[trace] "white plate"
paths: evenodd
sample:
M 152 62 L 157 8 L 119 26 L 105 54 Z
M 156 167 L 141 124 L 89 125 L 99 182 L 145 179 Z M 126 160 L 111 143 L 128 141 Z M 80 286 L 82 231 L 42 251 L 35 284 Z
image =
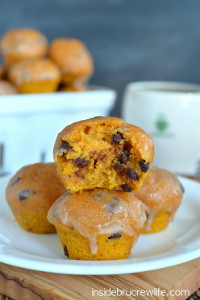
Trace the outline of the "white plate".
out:
M 155 234 L 141 235 L 136 246 L 135 253 L 127 259 L 111 261 L 87 261 L 69 260 L 64 256 L 63 251 L 56 234 L 43 235 L 35 234 L 23 231 L 16 222 L 6 202 L 4 194 L 9 177 L 0 178 L 0 257 L 0 261 L 12 265 L 35 270 L 58 273 L 69 274 L 98 275 L 130 273 L 141 272 L 163 268 L 179 264 L 200 257 L 200 184 L 185 178 L 180 179 L 186 191 L 181 205 L 173 223 L 165 230 Z

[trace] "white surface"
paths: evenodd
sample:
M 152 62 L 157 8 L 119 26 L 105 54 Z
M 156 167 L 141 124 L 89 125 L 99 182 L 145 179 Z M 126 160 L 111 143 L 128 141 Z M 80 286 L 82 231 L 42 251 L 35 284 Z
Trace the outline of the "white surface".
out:
M 4 194 L 8 180 L 8 176 L 0 179 L 0 205 L 1 209 L 0 214 L 0 261 L 12 265 L 35 270 L 58 273 L 71 274 L 84 274 L 89 275 L 96 274 L 116 274 L 140 272 L 173 266 L 200 257 L 200 184 L 188 179 L 180 178 L 181 181 L 186 191 L 181 205 L 173 223 L 165 230 L 155 234 L 141 235 L 136 246 L 135 253 L 127 259 L 111 261 L 85 261 L 69 260 L 64 257 L 63 250 L 56 234 L 43 235 L 35 234 L 23 231 L 15 221 L 13 216 L 6 202 Z
M 81 92 L 63 92 L 47 94 L 32 94 L 0 96 L 0 145 L 4 144 L 3 169 L 0 173 L 14 172 L 25 165 L 41 161 L 43 154 L 45 154 L 45 162 L 53 161 L 53 147 L 58 133 L 66 126 L 77 121 L 97 116 L 107 116 L 113 107 L 115 102 L 116 94 L 113 90 L 100 87 L 91 87 L 90 90 Z
M 199 115 L 200 107 L 200 85 L 171 82 L 156 82 L 137 82 L 129 84 L 125 91 L 122 108 L 122 116 L 126 122 L 139 126 L 149 133 L 153 137 L 155 145 L 155 155 L 154 164 L 158 166 L 180 174 L 195 175 L 200 165 L 200 136 L 198 130 L 200 127 L 200 119 Z M 160 131 L 157 125 L 161 121 L 166 123 L 166 128 Z

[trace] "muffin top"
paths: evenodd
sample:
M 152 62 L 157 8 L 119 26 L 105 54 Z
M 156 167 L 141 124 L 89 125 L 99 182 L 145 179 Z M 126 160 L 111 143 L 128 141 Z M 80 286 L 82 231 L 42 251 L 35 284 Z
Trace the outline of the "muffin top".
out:
M 43 210 L 48 210 L 53 203 L 63 194 L 65 193 L 65 189 L 59 179 L 56 171 L 56 167 L 54 163 L 38 163 L 26 166 L 20 169 L 10 180 L 6 190 L 6 197 L 8 202 L 12 207 L 13 209 L 17 210 L 21 208 L 34 211 Z
M 135 196 L 140 200 L 147 206 L 147 212 L 149 207 L 152 212 L 158 212 L 164 210 L 171 212 L 176 211 L 179 206 L 182 199 L 183 194 L 184 190 L 176 175 L 166 170 L 153 166 L 150 170 L 140 190 L 135 192 Z
M 13 94 L 17 94 L 17 89 L 9 82 L 4 80 L 0 80 L 0 96 Z
M 81 42 L 82 41 L 75 39 L 59 38 L 54 40 L 50 46 L 49 55 L 50 58 L 58 65 L 62 72 L 68 74 L 73 77 L 86 76 L 87 77 L 92 75 L 94 67 L 93 66 L 93 62 L 92 57 L 90 53 L 85 44 Z
M 13 29 L 8 31 L 2 38 L 0 42 L 0 51 L 3 57 L 6 62 L 11 63 L 24 59 L 37 58 L 41 58 L 45 56 L 47 52 L 48 46 L 48 42 L 45 36 L 37 30 L 29 28 L 19 28 Z
M 51 60 L 47 59 L 34 59 L 32 60 L 28 60 L 20 61 L 12 65 L 9 69 L 8 76 L 10 81 L 16 84 L 17 85 L 19 85 L 25 82 L 32 82 L 36 83 L 42 81 L 48 81 L 59 80 L 60 78 L 60 72 L 58 68 Z
M 69 194 L 68 192 L 59 198 L 53 205 L 49 211 L 48 216 L 49 222 L 55 225 L 61 225 L 76 229 L 81 234 L 86 237 L 95 245 L 96 235 L 107 234 L 111 235 L 116 234 L 120 234 L 121 231 L 131 236 L 136 236 L 136 239 L 146 219 L 144 208 L 142 202 L 135 197 L 133 193 L 130 194 L 118 191 L 114 191 L 103 189 L 95 189 L 93 190 L 85 190 L 81 192 Z

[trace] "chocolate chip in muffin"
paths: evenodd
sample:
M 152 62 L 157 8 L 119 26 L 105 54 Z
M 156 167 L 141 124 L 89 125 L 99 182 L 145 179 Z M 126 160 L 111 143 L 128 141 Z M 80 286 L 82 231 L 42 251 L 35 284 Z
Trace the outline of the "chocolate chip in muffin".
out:
M 143 159 L 139 161 L 139 165 L 142 171 L 145 173 L 149 170 L 150 164 L 150 163 L 145 161 L 145 159 L 144 161 Z
M 118 159 L 120 163 L 126 164 L 129 160 L 130 162 L 130 152 L 129 152 L 126 150 L 124 151 L 120 154 Z
M 132 190 L 131 186 L 127 183 L 126 183 L 124 184 L 123 184 L 120 186 L 123 191 L 127 192 L 131 192 Z
M 27 199 L 31 196 L 35 194 L 37 194 L 33 191 L 28 189 L 23 189 L 25 190 L 20 190 L 18 193 L 18 197 L 20 201 L 23 201 Z
M 121 234 L 120 233 L 117 233 L 113 234 L 113 235 L 108 237 L 108 239 L 116 239 L 121 238 Z
M 139 179 L 140 179 L 138 174 L 131 168 L 129 168 L 126 174 L 128 178 L 133 179 L 131 180 L 139 181 Z
M 22 177 L 18 177 L 16 178 L 12 181 L 11 186 L 14 187 L 17 185 L 21 178 Z
M 90 161 L 83 158 L 79 157 L 74 160 L 75 165 L 79 168 L 82 168 L 88 166 L 90 162 L 88 162 Z
M 66 246 L 64 246 L 64 255 L 69 258 L 69 255 L 68 250 Z
M 66 150 L 66 152 L 70 151 L 71 147 L 69 144 L 70 143 L 66 141 L 62 141 L 60 145 L 60 149 L 62 150 Z
M 119 198 L 115 197 L 113 199 L 105 205 L 106 209 L 110 211 L 111 212 L 116 213 L 120 212 L 122 207 L 121 206 L 121 200 Z
M 116 134 L 112 135 L 112 139 L 111 144 L 119 144 L 121 140 L 125 139 L 124 138 L 122 133 L 118 132 Z
M 121 172 L 125 169 L 124 168 L 123 164 L 117 163 L 115 165 L 114 163 L 114 168 L 117 172 Z

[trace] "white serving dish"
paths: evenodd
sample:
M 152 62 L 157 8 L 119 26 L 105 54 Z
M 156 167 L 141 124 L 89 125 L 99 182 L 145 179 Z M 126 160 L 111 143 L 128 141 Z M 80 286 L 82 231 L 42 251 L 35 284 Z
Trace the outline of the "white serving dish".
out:
M 5 173 L 14 172 L 25 165 L 41 161 L 53 161 L 53 147 L 57 134 L 66 126 L 76 121 L 96 116 L 107 116 L 114 105 L 116 97 L 116 92 L 110 89 L 99 87 L 91 87 L 89 90 L 81 92 L 63 92 L 47 94 L 24 94 L 4 96 L 0 96 L 0 174 Z

